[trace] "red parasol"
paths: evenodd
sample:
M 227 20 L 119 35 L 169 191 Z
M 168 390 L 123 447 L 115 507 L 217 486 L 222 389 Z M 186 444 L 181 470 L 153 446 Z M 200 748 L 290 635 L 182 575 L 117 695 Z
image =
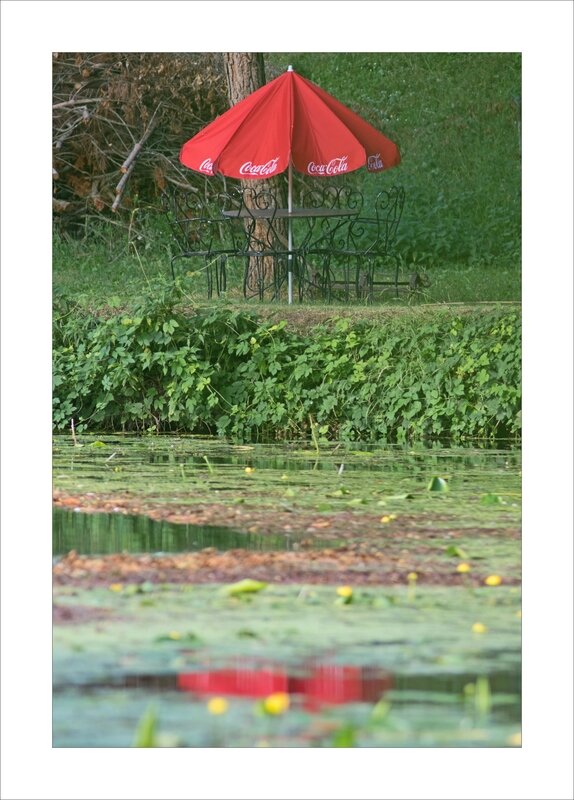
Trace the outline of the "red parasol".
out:
M 401 161 L 397 146 L 360 117 L 315 84 L 297 74 L 290 67 L 285 73 L 254 92 L 221 115 L 182 146 L 180 161 L 189 168 L 207 175 L 220 174 L 239 179 L 260 179 L 280 174 L 292 165 L 297 171 L 317 177 L 327 177 L 353 171 L 365 165 L 369 171 L 376 172 L 395 166 Z
M 315 84 L 295 73 L 290 65 L 286 72 L 254 92 L 221 115 L 183 145 L 179 160 L 188 168 L 207 175 L 221 174 L 228 177 L 250 180 L 273 177 L 288 169 L 288 212 L 292 213 L 292 169 L 316 177 L 329 177 L 347 173 L 366 165 L 368 171 L 378 172 L 400 164 L 400 154 L 396 145 L 364 120 Z M 289 303 L 292 303 L 292 276 L 289 270 Z M 289 253 L 292 248 L 291 218 L 289 218 Z

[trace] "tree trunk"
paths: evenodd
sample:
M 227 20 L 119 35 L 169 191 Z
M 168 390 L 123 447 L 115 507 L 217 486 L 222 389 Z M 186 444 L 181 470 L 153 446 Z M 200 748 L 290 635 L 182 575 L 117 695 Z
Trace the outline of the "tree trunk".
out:
M 230 105 L 234 105 L 265 84 L 265 74 L 263 53 L 224 53 L 224 60 Z
M 263 53 L 224 53 L 224 61 L 230 105 L 234 105 L 262 86 L 266 83 Z M 272 285 L 273 279 L 273 258 L 250 258 L 248 274 L 246 277 L 247 287 L 253 290 L 259 287 Z M 277 197 L 280 197 L 280 189 L 277 177 L 264 180 L 241 180 L 242 189 L 248 188 L 256 193 L 262 190 L 274 190 Z M 255 224 L 254 239 L 259 242 L 265 242 L 268 237 L 268 223 L 264 220 L 260 220 Z

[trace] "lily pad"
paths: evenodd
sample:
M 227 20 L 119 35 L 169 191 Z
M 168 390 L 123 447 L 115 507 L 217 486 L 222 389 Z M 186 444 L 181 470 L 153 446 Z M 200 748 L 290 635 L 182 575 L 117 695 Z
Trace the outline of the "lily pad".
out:
M 484 506 L 492 506 L 503 505 L 504 503 L 503 499 L 499 495 L 492 493 L 483 494 L 480 499 L 480 504 Z
M 446 480 L 440 477 L 434 476 L 429 483 L 428 487 L 428 491 L 437 492 L 448 492 L 449 488 Z
M 449 545 L 445 551 L 446 555 L 466 560 L 470 558 L 469 554 L 463 549 L 455 545 Z
M 250 579 L 245 579 L 227 586 L 223 587 L 223 593 L 230 596 L 234 596 L 259 592 L 265 589 L 268 585 L 267 583 Z

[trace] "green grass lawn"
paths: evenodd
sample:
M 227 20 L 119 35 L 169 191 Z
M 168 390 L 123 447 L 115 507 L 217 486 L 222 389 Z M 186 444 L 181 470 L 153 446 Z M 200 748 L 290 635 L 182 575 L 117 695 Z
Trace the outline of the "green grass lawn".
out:
M 114 238 L 104 242 L 102 232 L 99 238 L 65 239 L 55 235 L 53 245 L 53 285 L 55 290 L 71 296 L 79 306 L 88 309 L 108 308 L 117 309 L 127 306 L 137 297 L 172 280 L 170 262 L 173 250 L 168 233 L 160 226 L 148 226 L 147 234 L 140 242 L 130 243 L 126 234 L 125 241 L 115 232 Z M 334 297 L 328 308 L 347 313 L 352 306 L 358 312 L 372 307 L 397 308 L 421 305 L 452 303 L 472 304 L 476 303 L 521 302 L 521 273 L 519 268 L 494 264 L 445 264 L 426 270 L 430 285 L 413 293 L 403 286 L 397 298 L 391 289 L 376 295 L 371 303 Z M 210 299 L 213 304 L 228 302 L 257 307 L 263 305 L 256 299 L 245 300 L 241 292 L 242 280 L 239 266 L 230 269 L 228 290 L 225 297 Z M 205 304 L 207 300 L 205 277 L 198 270 L 183 279 L 184 294 L 192 304 Z M 321 308 L 327 305 L 321 298 L 305 298 L 305 307 Z M 274 308 L 287 308 L 284 302 L 268 304 Z M 411 265 L 411 271 L 416 271 L 416 265 Z M 105 226 L 99 226 L 100 231 L 105 231 Z M 409 275 L 408 266 L 404 274 Z

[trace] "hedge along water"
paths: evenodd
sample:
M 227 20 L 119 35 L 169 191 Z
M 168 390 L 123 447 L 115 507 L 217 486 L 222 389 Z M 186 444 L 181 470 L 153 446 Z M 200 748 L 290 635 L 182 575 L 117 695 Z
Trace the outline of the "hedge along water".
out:
M 66 430 L 74 418 L 77 431 L 174 431 L 225 436 L 240 441 L 268 441 L 310 437 L 313 424 L 318 440 L 373 441 L 519 437 L 521 429 L 521 335 L 519 312 L 499 309 L 466 313 L 443 310 L 423 315 L 409 312 L 373 322 L 341 320 L 314 326 L 304 333 L 289 329 L 284 321 L 275 324 L 259 319 L 256 313 L 216 307 L 186 311 L 180 305 L 176 287 L 138 304 L 132 311 L 105 318 L 76 313 L 60 299 L 54 315 L 54 429 Z

